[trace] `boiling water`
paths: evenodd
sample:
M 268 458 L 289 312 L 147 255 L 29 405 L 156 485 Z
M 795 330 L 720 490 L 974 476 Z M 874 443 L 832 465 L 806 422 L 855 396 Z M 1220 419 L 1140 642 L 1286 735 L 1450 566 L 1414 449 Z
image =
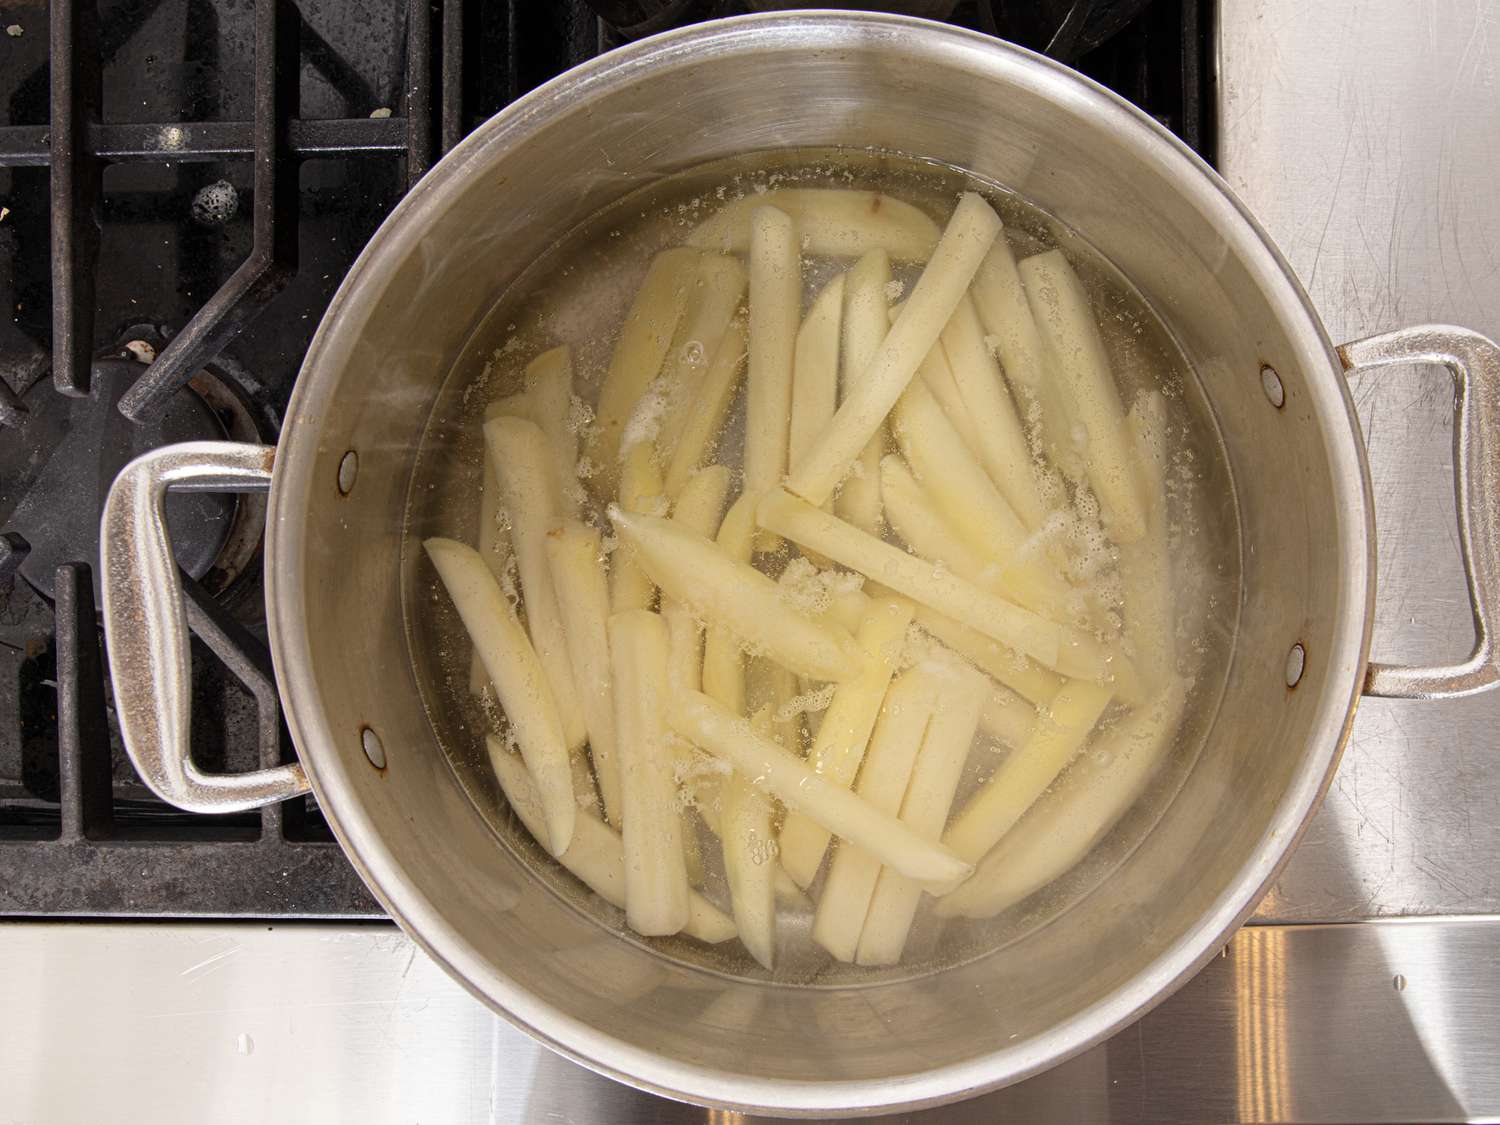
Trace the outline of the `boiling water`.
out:
M 506 808 L 484 751 L 484 735 L 504 728 L 494 706 L 470 695 L 470 646 L 455 613 L 418 546 L 430 534 L 476 541 L 484 409 L 495 398 L 519 390 L 525 363 L 560 343 L 572 347 L 576 395 L 584 404 L 594 402 L 624 315 L 653 253 L 676 244 L 725 202 L 772 187 L 855 187 L 879 190 L 922 207 L 942 226 L 961 190 L 981 190 L 1003 218 L 1015 257 L 1061 247 L 1087 287 L 1124 403 L 1146 388 L 1160 389 L 1167 401 L 1166 459 L 1172 589 L 1176 592 L 1178 667 L 1190 685 L 1186 715 L 1143 796 L 1077 867 L 1015 906 L 986 921 L 937 918 L 923 901 L 899 966 L 876 970 L 837 963 L 810 941 L 812 910 L 778 906 L 777 980 L 803 984 L 847 984 L 920 974 L 995 950 L 1064 913 L 1109 874 L 1150 831 L 1189 768 L 1219 699 L 1236 625 L 1239 550 L 1232 491 L 1217 432 L 1198 385 L 1170 333 L 1132 286 L 1079 235 L 1013 194 L 947 167 L 886 154 L 803 151 L 754 156 L 697 168 L 631 194 L 563 237 L 503 292 L 447 375 L 418 453 L 407 514 L 404 606 L 411 652 L 433 728 L 460 781 L 497 832 L 497 846 L 511 847 L 549 886 L 626 938 L 688 963 L 758 979 L 768 976 L 734 940 L 713 948 L 685 938 L 641 939 L 625 928 L 623 913 L 602 902 L 553 862 Z M 954 807 L 994 770 L 1006 751 L 980 734 Z M 728 897 L 713 837 L 704 832 L 705 894 L 728 910 Z M 743 422 L 742 388 L 718 445 L 718 458 L 737 470 Z M 848 261 L 812 260 L 804 261 L 805 303 Z M 897 266 L 892 288 L 908 291 L 920 269 Z M 609 532 L 602 510 L 593 503 L 584 517 Z M 759 563 L 773 575 L 786 560 L 784 552 Z M 824 875 L 811 888 L 814 901 Z

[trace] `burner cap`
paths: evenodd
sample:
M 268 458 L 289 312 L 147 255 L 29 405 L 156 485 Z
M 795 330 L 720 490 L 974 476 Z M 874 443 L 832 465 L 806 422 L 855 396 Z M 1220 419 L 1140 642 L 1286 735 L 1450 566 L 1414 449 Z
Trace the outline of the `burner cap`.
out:
M 115 409 L 119 398 L 143 370 L 140 363 L 111 357 L 94 362 L 94 392 L 84 399 L 56 395 L 49 379 L 36 383 L 23 399 L 28 413 L 21 426 L 0 431 L 0 532 L 18 535 L 30 546 L 15 572 L 50 600 L 57 566 L 73 562 L 89 562 L 98 584 L 99 519 L 107 492 L 119 470 L 133 457 L 163 445 L 192 440 L 223 440 L 227 435 L 217 416 L 200 395 L 188 389 L 178 393 L 160 419 L 143 425 L 132 424 Z M 167 524 L 178 564 L 195 579 L 203 577 L 217 559 L 229 534 L 236 509 L 236 497 L 220 492 L 169 493 L 166 503 Z

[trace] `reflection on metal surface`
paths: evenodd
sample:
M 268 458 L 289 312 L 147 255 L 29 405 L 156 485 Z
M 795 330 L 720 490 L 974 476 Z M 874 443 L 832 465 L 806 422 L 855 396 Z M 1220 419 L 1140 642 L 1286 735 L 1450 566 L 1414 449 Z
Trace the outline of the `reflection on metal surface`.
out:
M 1278 1121 L 1286 1119 L 1288 1088 L 1287 1048 L 1284 1014 L 1281 999 L 1286 987 L 1281 942 L 1251 939 L 1233 942 L 1230 949 L 1235 987 L 1235 1020 L 1237 1109 L 1240 1121 Z
M 111 1120 L 228 1125 L 267 1121 L 453 1122 L 756 1125 L 769 1119 L 692 1107 L 639 1093 L 569 1063 L 492 1016 L 391 926 L 17 924 L 0 927 L 0 1006 L 13 1033 L 0 1053 L 0 1120 L 69 1125 Z M 1500 1117 L 1500 923 L 1487 919 L 1247 928 L 1181 992 L 1116 1038 L 1030 1081 L 947 1109 L 879 1119 L 892 1125 L 965 1125 L 998 1121 L 1123 1123 L 1441 1121 Z M 171 1073 L 172 1083 L 142 1078 Z
M 1493 31 L 1500 22 L 1500 0 L 1458 4 L 1351 0 L 1337 5 L 1278 0 L 1237 0 L 1219 5 L 1219 166 L 1231 185 L 1264 224 L 1303 281 L 1335 341 L 1428 321 L 1460 324 L 1495 338 L 1500 332 L 1500 200 L 1493 185 L 1500 154 L 1500 56 Z M 1375 916 L 1500 912 L 1500 696 L 1433 704 L 1365 699 L 1329 796 L 1259 915 L 1262 920 L 1323 921 Z M 1434 664 L 1462 658 L 1472 641 L 1472 626 L 1456 538 L 1451 456 L 1453 398 L 1447 373 L 1431 370 L 1413 380 L 1376 373 L 1352 383 L 1370 453 L 1379 540 L 1379 592 L 1373 655 L 1378 659 Z

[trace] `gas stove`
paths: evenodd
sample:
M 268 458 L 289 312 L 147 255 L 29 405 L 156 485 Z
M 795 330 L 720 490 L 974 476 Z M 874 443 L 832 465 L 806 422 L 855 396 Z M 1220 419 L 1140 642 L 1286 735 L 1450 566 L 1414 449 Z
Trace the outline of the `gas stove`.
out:
M 304 351 L 333 292 L 366 239 L 412 183 L 473 127 L 531 88 L 631 37 L 745 9 L 745 5 L 658 0 L 480 3 L 257 0 L 256 4 L 64 1 L 5 5 L 0 48 L 0 304 L 0 490 L 0 869 L 0 915 L 378 917 L 379 909 L 342 857 L 312 797 L 254 812 L 207 818 L 162 805 L 134 776 L 114 723 L 96 624 L 99 510 L 113 475 L 135 454 L 174 441 L 213 437 L 273 443 Z M 266 650 L 260 572 L 263 497 L 191 492 L 171 495 L 167 515 L 194 626 L 193 756 L 208 770 L 245 770 L 291 759 Z M 1199 0 L 1022 3 L 893 4 L 1022 41 L 1076 64 L 1146 108 L 1197 148 L 1206 144 L 1204 26 Z

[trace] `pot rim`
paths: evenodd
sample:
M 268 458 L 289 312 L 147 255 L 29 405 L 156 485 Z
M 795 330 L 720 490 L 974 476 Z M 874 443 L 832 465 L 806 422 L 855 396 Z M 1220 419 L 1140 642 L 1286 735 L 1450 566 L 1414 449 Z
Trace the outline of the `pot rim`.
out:
M 868 12 L 827 11 L 761 14 L 707 22 L 644 39 L 584 63 L 523 96 L 474 131 L 430 170 L 385 219 L 346 275 L 314 336 L 288 406 L 268 507 L 266 583 L 270 645 L 290 733 L 330 827 L 364 881 L 407 935 L 468 991 L 505 1019 L 578 1064 L 652 1093 L 726 1108 L 801 1116 L 914 1110 L 960 1100 L 1036 1075 L 1107 1039 L 1170 995 L 1216 955 L 1269 889 L 1327 790 L 1350 730 L 1368 656 L 1374 609 L 1374 524 L 1369 469 L 1353 403 L 1335 351 L 1307 295 L 1271 239 L 1216 172 L 1155 120 L 1095 82 L 1051 59 L 988 36 L 928 20 Z M 302 604 L 310 589 L 301 568 L 305 530 L 302 519 L 318 453 L 314 432 L 303 432 L 299 416 L 316 417 L 343 348 L 343 324 L 358 324 L 377 295 L 363 285 L 385 259 L 400 256 L 445 206 L 448 196 L 487 166 L 489 154 L 512 144 L 571 104 L 604 97 L 674 57 L 775 45 L 815 50 L 856 42 L 873 32 L 902 38 L 902 49 L 929 56 L 935 66 L 962 57 L 1004 71 L 1007 78 L 1110 125 L 1187 194 L 1237 248 L 1296 344 L 1298 363 L 1311 373 L 1326 368 L 1329 378 L 1308 380 L 1305 402 L 1324 429 L 1340 523 L 1338 538 L 1346 606 L 1329 655 L 1329 675 L 1304 756 L 1267 831 L 1230 885 L 1198 922 L 1129 982 L 1041 1036 L 962 1062 L 881 1081 L 798 1082 L 713 1070 L 669 1058 L 601 1033 L 541 1002 L 448 927 L 439 908 L 399 868 L 366 811 L 353 798 L 335 747 L 339 740 L 319 702 Z

